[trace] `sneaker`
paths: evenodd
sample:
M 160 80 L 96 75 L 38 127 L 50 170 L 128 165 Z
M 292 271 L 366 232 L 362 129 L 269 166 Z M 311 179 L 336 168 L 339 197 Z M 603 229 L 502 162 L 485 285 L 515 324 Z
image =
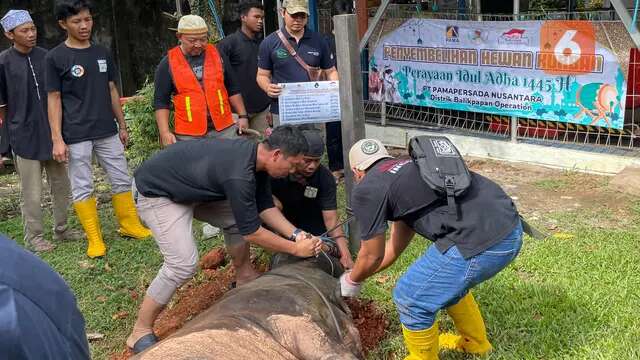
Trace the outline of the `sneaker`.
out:
M 84 233 L 75 229 L 70 228 L 66 227 L 64 230 L 60 231 L 58 229 L 54 229 L 53 235 L 53 239 L 55 242 L 70 241 L 84 240 Z
M 32 240 L 30 245 L 34 252 L 38 253 L 43 252 L 47 252 L 51 251 L 55 249 L 55 245 L 52 243 L 46 240 L 40 238 Z
M 219 234 L 220 233 L 220 229 L 211 225 L 207 223 L 202 226 L 202 230 L 203 238 L 205 239 L 209 239 Z

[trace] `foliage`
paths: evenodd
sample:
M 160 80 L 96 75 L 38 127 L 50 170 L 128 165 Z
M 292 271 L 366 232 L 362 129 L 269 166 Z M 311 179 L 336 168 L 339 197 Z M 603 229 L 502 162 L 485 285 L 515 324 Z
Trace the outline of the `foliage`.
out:
M 136 94 L 135 96 L 124 105 L 124 110 L 125 116 L 128 126 L 130 139 L 128 148 L 126 152 L 129 163 L 132 168 L 136 168 L 150 156 L 160 149 L 159 134 L 155 119 L 153 106 L 154 84 L 147 82 Z

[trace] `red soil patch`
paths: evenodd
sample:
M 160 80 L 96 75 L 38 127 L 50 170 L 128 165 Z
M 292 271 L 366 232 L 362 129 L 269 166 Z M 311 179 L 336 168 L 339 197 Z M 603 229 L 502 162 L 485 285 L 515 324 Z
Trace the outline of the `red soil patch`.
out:
M 225 257 L 226 253 L 224 249 L 220 247 L 212 250 L 202 257 L 200 261 L 200 267 L 203 269 L 210 269 L 214 270 L 226 264 Z
M 215 270 L 203 269 L 204 279 L 198 283 L 191 281 L 177 291 L 176 300 L 171 307 L 166 308 L 157 319 L 154 326 L 154 332 L 160 339 L 164 339 L 179 329 L 188 321 L 211 306 L 228 291 L 235 275 L 233 267 L 229 266 L 225 269 Z M 360 333 L 363 349 L 366 354 L 377 346 L 383 337 L 389 324 L 388 320 L 383 312 L 371 301 L 355 299 L 347 299 L 346 302 L 351 310 L 355 324 Z M 125 360 L 132 356 L 132 352 L 127 349 L 111 356 L 111 360 Z M 214 249 L 202 259 L 209 257 L 216 261 L 220 259 L 219 253 Z M 257 270 L 263 272 L 267 270 L 268 265 L 263 263 L 254 264 Z
M 186 322 L 211 306 L 227 292 L 234 277 L 234 272 L 233 267 L 229 267 L 219 271 L 207 269 L 203 269 L 204 279 L 201 283 L 196 284 L 192 280 L 177 291 L 176 296 L 177 299 L 173 306 L 166 308 L 159 316 L 154 325 L 154 332 L 160 339 L 164 339 L 182 327 Z M 125 360 L 132 356 L 132 352 L 127 349 L 122 352 L 111 357 L 112 360 Z
M 351 299 L 346 299 L 345 301 L 351 310 L 354 323 L 359 331 L 362 344 L 365 355 L 376 348 L 384 337 L 387 329 L 389 325 L 389 321 L 383 311 L 371 300 Z

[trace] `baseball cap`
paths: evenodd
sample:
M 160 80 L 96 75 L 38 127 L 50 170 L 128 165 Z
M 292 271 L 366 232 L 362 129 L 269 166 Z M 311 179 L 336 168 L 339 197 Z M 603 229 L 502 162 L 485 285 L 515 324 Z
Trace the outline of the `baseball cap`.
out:
M 288 14 L 305 13 L 309 16 L 308 4 L 308 0 L 284 0 L 282 4 L 282 8 L 285 8 Z
M 177 32 L 181 34 L 200 34 L 208 32 L 208 27 L 204 19 L 197 15 L 190 15 L 183 15 L 179 20 Z
M 384 158 L 391 158 L 391 157 L 382 143 L 376 139 L 362 139 L 355 143 L 351 148 L 349 152 L 349 164 L 359 170 L 364 171 L 377 161 Z

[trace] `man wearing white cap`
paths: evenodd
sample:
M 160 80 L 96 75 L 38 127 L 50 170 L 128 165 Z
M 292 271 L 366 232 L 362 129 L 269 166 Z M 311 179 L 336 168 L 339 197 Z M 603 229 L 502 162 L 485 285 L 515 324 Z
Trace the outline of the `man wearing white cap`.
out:
M 42 192 L 42 171 L 46 170 L 53 200 L 54 240 L 63 240 L 75 236 L 67 226 L 67 215 L 70 202 L 70 187 L 66 167 L 52 159 L 52 148 L 51 133 L 46 113 L 46 94 L 43 88 L 45 49 L 36 46 L 37 29 L 28 12 L 24 10 L 10 10 L 0 21 L 6 36 L 14 45 L 0 54 L 0 116 L 4 121 L 11 146 L 16 156 L 16 166 L 20 177 L 21 189 L 21 208 L 23 219 L 25 245 L 37 252 L 53 250 L 54 244 L 44 239 L 43 213 L 41 208 Z
M 241 132 L 248 127 L 248 117 L 239 87 L 234 78 L 232 69 L 228 61 L 223 61 L 215 46 L 209 44 L 207 24 L 202 17 L 195 15 L 185 15 L 180 18 L 177 34 L 180 44 L 169 51 L 159 64 L 155 74 L 155 88 L 154 101 L 155 115 L 162 145 L 167 146 L 181 140 L 197 139 L 202 137 L 215 138 L 230 138 L 235 136 L 237 130 Z M 170 110 L 173 106 L 174 113 L 174 132 L 169 127 Z M 238 128 L 236 128 L 232 114 L 232 106 L 239 117 Z
M 342 296 L 357 296 L 365 279 L 393 264 L 417 233 L 434 242 L 415 262 L 398 281 L 393 293 L 409 355 L 406 359 L 417 360 L 437 360 L 440 348 L 475 354 L 484 354 L 491 350 L 482 316 L 469 289 L 491 278 L 508 265 L 517 255 L 522 244 L 522 227 L 518 212 L 510 197 L 495 182 L 470 171 L 471 184 L 465 193 L 456 198 L 459 216 L 450 214 L 451 209 L 445 196 L 440 196 L 423 180 L 417 163 L 411 158 L 392 158 L 379 140 L 363 139 L 354 144 L 349 153 L 349 163 L 353 170 L 356 184 L 352 196 L 352 207 L 360 226 L 361 247 L 352 272 L 344 273 L 340 280 Z M 458 334 L 448 333 L 440 335 L 436 318 L 438 311 L 444 309 L 453 320 Z M 386 243 L 387 221 L 391 221 L 390 238 Z
M 261 89 L 272 99 L 271 108 L 274 124 L 279 124 L 279 118 L 278 97 L 281 92 L 280 83 L 318 81 L 323 74 L 326 80 L 338 80 L 338 73 L 336 69 L 334 56 L 331 52 L 328 44 L 321 34 L 306 28 L 309 14 L 308 0 L 283 0 L 282 5 L 282 15 L 284 23 L 284 27 L 266 37 L 260 46 L 258 63 L 257 82 Z
M 75 211 L 86 233 L 88 242 L 87 255 L 92 258 L 104 256 L 106 251 L 97 210 L 97 201 L 93 191 L 93 167 L 92 160 L 94 154 L 107 174 L 111 185 L 113 209 L 119 224 L 118 233 L 123 236 L 140 239 L 151 236 L 151 232 L 140 223 L 131 192 L 131 180 L 124 151 L 129 138 L 115 81 L 117 73 L 110 53 L 106 48 L 90 43 L 93 21 L 90 2 L 86 0 L 60 0 L 55 7 L 59 26 L 68 33 L 66 40 L 46 54 L 46 86 L 48 94 L 48 113 L 53 144 L 53 158 L 60 162 L 67 162 Z

